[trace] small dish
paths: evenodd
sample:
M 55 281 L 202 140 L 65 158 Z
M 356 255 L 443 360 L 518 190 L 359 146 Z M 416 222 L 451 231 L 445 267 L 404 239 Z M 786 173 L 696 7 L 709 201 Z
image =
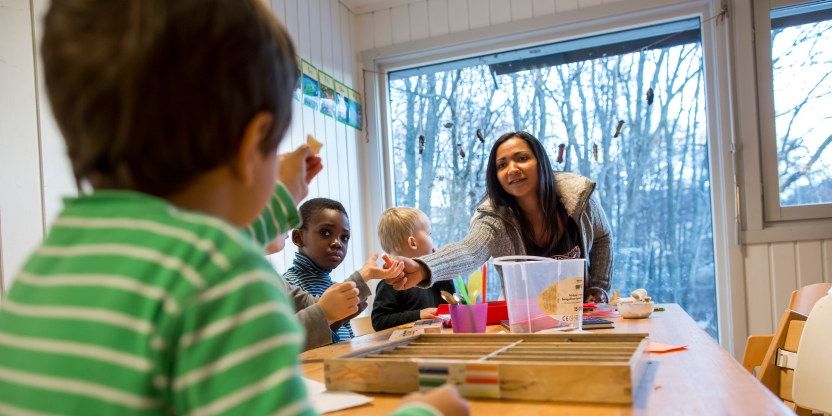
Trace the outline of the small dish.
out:
M 640 319 L 649 317 L 652 313 L 655 305 L 651 302 L 628 302 L 626 303 L 622 303 L 618 305 L 618 311 L 623 318 L 632 319 Z

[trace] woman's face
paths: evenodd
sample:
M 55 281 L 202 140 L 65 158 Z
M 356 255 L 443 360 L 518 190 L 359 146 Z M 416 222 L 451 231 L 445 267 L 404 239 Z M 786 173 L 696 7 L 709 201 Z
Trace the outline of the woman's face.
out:
M 526 141 L 518 137 L 514 137 L 500 144 L 497 150 L 496 157 L 496 169 L 498 181 L 505 191 L 519 200 L 530 198 L 536 198 L 539 186 L 538 162 Z

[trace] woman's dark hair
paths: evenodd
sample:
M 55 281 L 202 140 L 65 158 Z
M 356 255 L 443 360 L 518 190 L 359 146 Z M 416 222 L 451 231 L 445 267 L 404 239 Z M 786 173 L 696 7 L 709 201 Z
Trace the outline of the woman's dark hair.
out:
M 297 81 L 297 64 L 294 47 L 288 34 L 260 0 L 54 0 L 44 19 L 42 47 L 46 88 L 57 123 L 64 137 L 77 184 L 87 181 L 95 188 L 133 189 L 163 197 L 182 190 L 201 174 L 228 163 L 238 152 L 241 138 L 248 123 L 260 111 L 274 115 L 273 127 L 260 146 L 262 152 L 274 152 L 291 121 L 292 93 Z
M 504 190 L 498 179 L 496 163 L 498 148 L 505 142 L 513 138 L 519 138 L 527 143 L 537 161 L 537 170 L 539 182 L 538 192 L 543 218 L 545 236 L 543 244 L 539 246 L 549 252 L 554 252 L 558 243 L 565 233 L 568 216 L 557 195 L 553 169 L 549 158 L 541 142 L 531 134 L 523 131 L 505 133 L 497 139 L 490 152 L 486 170 L 486 181 L 487 195 L 495 209 L 507 225 L 513 225 L 512 217 L 517 219 L 523 240 L 527 242 L 535 242 L 534 233 L 534 228 L 518 204 L 515 197 Z

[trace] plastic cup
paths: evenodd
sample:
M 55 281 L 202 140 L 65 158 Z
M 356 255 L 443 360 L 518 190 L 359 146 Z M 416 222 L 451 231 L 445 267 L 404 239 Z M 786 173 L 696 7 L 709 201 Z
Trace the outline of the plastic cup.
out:
M 486 303 L 477 303 L 470 305 L 461 304 L 453 305 L 449 305 L 453 332 L 456 333 L 484 333 L 486 329 L 487 313 L 488 308 Z

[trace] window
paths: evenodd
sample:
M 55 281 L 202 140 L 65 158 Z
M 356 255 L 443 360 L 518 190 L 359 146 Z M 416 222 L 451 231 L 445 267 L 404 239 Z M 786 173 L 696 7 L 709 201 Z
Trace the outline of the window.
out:
M 542 140 L 556 169 L 578 173 L 597 181 L 596 189 L 613 228 L 615 256 L 613 287 L 627 292 L 643 286 L 660 302 L 678 302 L 714 337 L 717 329 L 714 253 L 704 75 L 699 19 L 691 19 L 393 72 L 388 83 L 391 168 L 394 176 L 395 205 L 417 206 L 432 219 L 434 243 L 438 246 L 461 239 L 466 234 L 473 211 L 485 193 L 485 165 L 492 143 L 504 132 L 524 129 Z M 496 281 L 489 285 L 492 290 L 500 288 Z
M 755 18 L 758 61 L 758 86 L 760 93 L 760 122 L 765 220 L 770 221 L 792 220 L 829 217 L 832 212 L 832 48 L 832 0 L 801 3 L 778 1 L 756 3 Z

